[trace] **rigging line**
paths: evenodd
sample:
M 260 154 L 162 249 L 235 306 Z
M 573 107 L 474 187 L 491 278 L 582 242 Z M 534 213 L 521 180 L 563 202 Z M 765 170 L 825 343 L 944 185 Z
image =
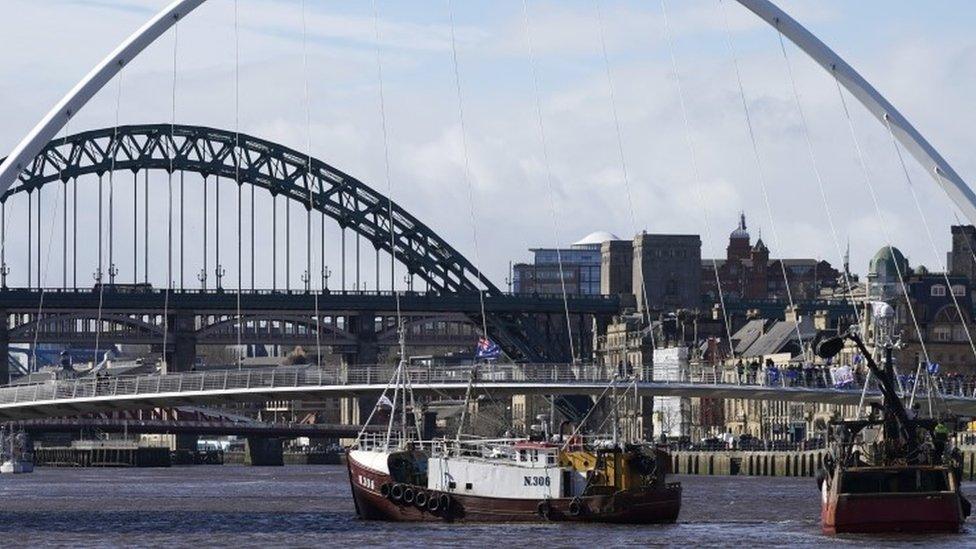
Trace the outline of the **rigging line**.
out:
M 930 362 L 928 351 L 915 311 L 910 299 L 905 277 L 901 266 L 895 257 L 890 236 L 866 161 L 865 156 L 856 133 L 853 119 L 836 72 L 833 75 L 843 109 L 847 120 L 850 133 L 864 181 L 870 194 L 879 223 L 900 284 L 913 325 L 918 336 L 919 342 L 926 364 Z M 910 409 L 914 404 L 915 396 L 922 365 L 920 361 L 916 369 L 915 380 L 913 384 L 909 404 Z
M 111 154 L 111 164 L 109 172 L 110 186 L 110 194 L 111 192 L 119 144 L 118 137 L 118 133 L 120 122 L 120 109 L 123 87 L 123 83 L 125 71 L 123 69 L 118 76 L 115 111 L 115 123 L 111 148 L 107 149 L 109 154 Z M 102 279 L 102 266 L 100 257 L 98 268 L 98 275 L 99 293 L 93 363 L 93 367 L 98 366 L 98 353 L 100 346 L 100 339 L 102 328 L 102 323 L 104 299 L 104 291 L 105 285 Z M 101 208 L 101 194 L 99 197 L 99 208 Z M 112 267 L 111 262 L 109 268 L 111 273 Z
M 463 96 L 456 39 L 455 9 L 453 0 L 448 0 L 451 28 L 451 37 L 452 59 L 458 110 L 458 115 L 464 161 L 464 179 L 467 189 L 467 195 L 475 255 L 475 268 L 479 285 L 483 287 L 482 279 L 476 211 L 475 212 L 473 185 L 471 179 L 469 153 L 463 103 Z M 478 287 L 483 333 L 485 338 L 489 337 L 486 317 L 484 293 L 484 288 Z
M 383 72 L 379 24 L 379 14 L 376 0 L 372 0 L 374 36 L 375 40 L 375 48 L 378 82 L 378 95 L 381 120 L 383 144 L 384 173 L 387 186 L 387 197 L 388 207 L 391 256 L 395 263 L 396 258 L 395 231 L 393 215 L 392 186 L 391 166 L 389 152 L 389 138 L 385 99 Z M 396 314 L 398 325 L 402 322 L 402 315 L 400 299 L 400 292 L 393 286 L 396 308 Z M 402 363 L 406 357 L 401 357 Z M 346 271 L 343 267 L 343 276 Z
M 236 323 L 237 347 L 236 351 L 238 371 L 242 369 L 243 352 L 242 347 L 242 323 L 241 302 L 242 278 L 242 261 L 241 256 L 242 236 L 241 232 L 242 224 L 242 189 L 240 177 L 240 68 L 239 13 L 239 0 L 234 0 L 235 48 L 235 148 L 234 152 L 235 174 L 235 181 L 237 185 L 237 219 L 238 223 L 237 238 L 237 268 Z M 219 202 L 214 204 L 219 209 Z
M 306 190 L 308 194 L 307 241 L 307 258 L 311 258 L 311 213 L 313 206 L 313 191 L 311 171 L 312 159 L 311 114 L 311 104 L 309 88 L 308 67 L 307 30 L 306 0 L 302 0 L 301 4 L 302 26 L 303 74 L 305 109 L 306 141 L 307 156 L 306 161 Z M 319 307 L 319 297 L 323 289 L 321 278 L 319 292 L 314 292 L 314 314 L 315 312 L 317 366 L 321 369 L 322 363 L 321 332 L 322 328 Z M 307 283 L 311 289 L 311 275 L 310 259 L 308 259 L 306 272 Z
M 888 131 L 908 187 L 920 217 L 937 263 L 940 267 L 947 285 L 947 289 L 961 322 L 971 349 L 976 358 L 976 346 L 961 306 L 950 281 L 947 267 L 940 255 L 928 221 L 922 209 L 913 183 L 900 147 L 894 135 L 889 118 L 886 115 L 885 120 Z
M 45 255 L 43 275 L 39 266 L 38 279 L 38 284 L 40 292 L 31 356 L 34 372 L 37 368 L 37 351 L 39 340 L 39 334 L 43 325 L 41 316 L 43 309 L 47 276 L 49 272 L 50 259 L 54 236 L 54 229 L 61 200 L 59 195 L 55 192 L 55 209 L 51 216 L 50 235 Z M 69 127 L 71 120 L 70 117 L 65 125 L 63 134 L 62 147 L 66 147 Z M 70 161 L 71 152 L 59 167 L 59 179 L 61 179 L 64 169 Z M 38 229 L 38 243 L 41 239 L 41 233 Z M 32 371 L 31 364 L 28 364 L 28 373 Z M 9 383 L 9 379 L 1 380 L 4 384 Z M 39 207 L 38 216 L 42 214 Z M 65 202 L 64 208 L 68 207 Z M 38 191 L 40 197 L 40 187 Z
M 529 58 L 535 95 L 535 106 L 546 174 L 546 180 L 551 220 L 563 302 L 565 314 L 570 353 L 573 364 L 577 362 L 573 338 L 572 325 L 570 317 L 562 256 L 560 251 L 558 222 L 555 209 L 555 200 L 553 188 L 553 178 L 542 109 L 540 82 L 531 33 L 531 23 L 526 0 L 522 0 L 523 18 L 527 50 Z
M 710 220 L 702 191 L 703 179 L 699 164 L 697 148 L 691 128 L 690 119 L 675 50 L 672 31 L 668 12 L 666 0 L 661 0 L 664 28 L 669 51 L 675 85 L 679 100 L 687 146 L 689 150 L 693 171 L 697 198 L 702 207 L 707 239 L 711 248 L 714 244 L 714 240 Z M 735 352 L 732 340 L 731 324 L 726 308 L 724 293 L 721 282 L 716 254 L 713 249 L 711 260 L 721 306 L 731 359 L 735 360 Z
M 778 249 L 782 249 L 775 222 L 767 186 L 764 162 L 759 148 L 745 91 L 738 59 L 734 44 L 724 0 L 718 0 L 722 12 L 727 41 L 728 49 L 733 62 L 734 70 L 747 127 L 757 168 L 757 172 L 774 242 L 774 246 Z M 780 259 L 780 265 L 787 297 L 791 309 L 796 313 L 796 309 L 786 269 L 785 263 Z M 797 314 L 797 320 L 793 322 L 802 354 L 805 354 L 804 343 L 801 333 L 799 315 Z
M 792 92 L 803 130 L 804 135 L 815 177 L 819 190 L 836 252 L 843 262 L 843 256 L 836 227 L 827 197 L 823 179 L 807 119 L 801 101 L 795 77 L 787 50 L 782 32 L 777 28 L 778 37 L 786 69 L 791 85 Z M 855 304 L 853 286 L 846 269 L 842 273 L 848 292 L 848 296 L 851 301 L 859 326 L 861 322 L 860 311 Z
M 391 275 L 395 267 L 396 257 L 396 240 L 393 212 L 393 189 L 389 148 L 389 135 L 385 101 L 381 40 L 379 24 L 379 12 L 376 0 L 372 0 L 373 24 L 378 87 L 378 97 L 383 143 L 384 174 L 387 186 L 388 228 L 390 235 Z M 390 286 L 395 298 L 397 325 L 400 332 L 401 344 L 400 359 L 396 370 L 397 386 L 395 391 L 399 389 L 405 375 L 407 358 L 405 348 L 406 331 L 403 324 L 400 297 L 400 293 L 394 286 Z M 403 394 L 401 427 L 403 435 L 402 443 L 406 438 L 406 398 Z M 387 447 L 388 445 L 395 414 L 392 409 L 387 436 Z M 408 389 L 409 382 L 405 382 L 403 388 L 405 394 Z M 396 391 L 393 400 L 395 411 L 396 401 Z M 345 275 L 345 268 L 343 264 L 343 279 Z M 343 246 L 345 244 L 343 228 Z M 343 251 L 343 263 L 346 255 Z
M 179 34 L 179 20 L 174 26 L 172 96 L 172 103 L 170 145 L 172 149 L 169 158 L 169 184 L 170 206 L 168 229 L 168 251 L 171 257 L 172 227 L 172 206 L 171 202 L 172 186 L 172 176 L 176 152 L 175 127 L 177 107 L 177 81 Z M 163 333 L 162 358 L 163 370 L 168 372 L 169 366 L 167 356 L 167 349 L 169 330 L 169 310 L 171 274 L 168 270 L 168 278 L 164 290 Z M 148 190 L 146 196 L 148 197 Z

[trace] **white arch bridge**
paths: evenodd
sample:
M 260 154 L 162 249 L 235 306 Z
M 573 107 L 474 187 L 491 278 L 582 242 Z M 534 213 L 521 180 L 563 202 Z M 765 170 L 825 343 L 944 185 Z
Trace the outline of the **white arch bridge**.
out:
M 283 400 L 317 400 L 340 397 L 378 396 L 387 386 L 395 371 L 391 365 L 378 366 L 288 367 L 106 377 L 88 377 L 0 387 L 0 421 L 67 416 L 117 410 L 194 405 L 229 405 L 237 403 Z M 669 396 L 821 403 L 840 405 L 858 405 L 862 394 L 861 387 L 835 388 L 824 378 L 788 380 L 782 377 L 776 384 L 728 382 L 714 371 L 703 371 L 679 381 L 647 381 L 638 373 L 636 379 L 623 379 L 615 371 L 593 365 L 547 364 L 494 364 L 480 367 L 472 382 L 471 367 L 450 368 L 419 366 L 409 366 L 409 382 L 415 394 L 431 396 L 462 396 L 471 382 L 474 392 L 500 396 L 523 394 L 554 395 L 601 395 L 612 382 L 619 392 L 634 391 L 643 396 Z M 976 415 L 976 398 L 972 397 L 974 387 L 932 387 L 940 409 L 945 405 L 955 414 Z M 870 388 L 866 394 L 868 401 L 880 399 L 880 393 Z M 926 391 L 919 387 L 918 398 L 924 398 Z

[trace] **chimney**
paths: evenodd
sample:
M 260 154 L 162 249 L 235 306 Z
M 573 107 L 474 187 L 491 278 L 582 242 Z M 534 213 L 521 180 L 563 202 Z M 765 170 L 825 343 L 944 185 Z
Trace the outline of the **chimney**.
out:
M 813 321 L 814 319 L 814 329 L 821 331 L 825 331 L 830 328 L 829 313 L 825 310 L 817 310 L 814 314 Z

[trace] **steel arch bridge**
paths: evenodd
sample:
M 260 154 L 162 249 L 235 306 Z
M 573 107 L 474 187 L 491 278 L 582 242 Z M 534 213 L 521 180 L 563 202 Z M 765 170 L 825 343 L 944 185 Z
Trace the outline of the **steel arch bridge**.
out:
M 18 194 L 38 192 L 51 183 L 65 183 L 91 174 L 100 177 L 113 172 L 138 171 L 191 172 L 207 177 L 216 177 L 265 189 L 274 197 L 281 196 L 300 205 L 308 212 L 316 211 L 366 239 L 377 250 L 387 254 L 429 285 L 429 300 L 443 299 L 450 301 L 466 297 L 465 315 L 473 325 L 482 325 L 478 294 L 484 292 L 486 303 L 503 305 L 486 309 L 486 321 L 490 334 L 512 359 L 522 361 L 561 360 L 569 350 L 543 333 L 525 312 L 563 313 L 564 303 L 552 297 L 521 297 L 516 305 L 495 286 L 471 262 L 425 224 L 390 199 L 354 177 L 318 159 L 276 143 L 245 134 L 201 126 L 156 124 L 112 127 L 84 132 L 51 141 L 19 175 L 17 184 L 0 196 L 2 205 Z M 57 309 L 62 297 L 67 305 L 79 298 L 68 293 L 24 296 L 1 292 L 0 309 L 26 304 L 27 309 Z M 116 310 L 139 301 L 140 295 L 121 295 L 108 289 L 98 302 Z M 366 311 L 390 310 L 391 296 L 363 296 L 356 308 Z M 596 299 L 595 307 L 569 305 L 573 313 L 614 313 L 614 300 Z M 327 292 L 320 296 L 323 309 L 348 294 L 344 291 L 335 296 Z M 49 319 L 38 317 L 48 324 L 70 325 L 73 318 Z M 220 296 L 196 296 L 208 301 L 231 298 L 236 294 L 227 292 Z M 267 296 L 245 295 L 245 308 Z M 201 309 L 201 299 L 195 299 L 193 309 Z M 176 295 L 171 303 L 180 303 L 184 296 Z M 445 310 L 457 312 L 456 305 L 447 305 Z M 429 306 L 436 312 L 445 305 Z

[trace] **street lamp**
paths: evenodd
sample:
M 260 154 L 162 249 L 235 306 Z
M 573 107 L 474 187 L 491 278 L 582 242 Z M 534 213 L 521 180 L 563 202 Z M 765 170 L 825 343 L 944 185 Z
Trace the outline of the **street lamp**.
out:
M 215 269 L 216 281 L 216 289 L 220 292 L 222 289 L 222 280 L 226 273 L 225 269 L 219 263 Z
M 207 290 L 207 273 L 205 269 L 201 269 L 197 275 L 198 280 L 200 281 L 202 290 Z
M 328 280 L 332 274 L 332 270 L 328 266 L 324 266 L 322 270 L 322 274 L 323 288 L 325 292 L 329 292 L 329 287 Z

